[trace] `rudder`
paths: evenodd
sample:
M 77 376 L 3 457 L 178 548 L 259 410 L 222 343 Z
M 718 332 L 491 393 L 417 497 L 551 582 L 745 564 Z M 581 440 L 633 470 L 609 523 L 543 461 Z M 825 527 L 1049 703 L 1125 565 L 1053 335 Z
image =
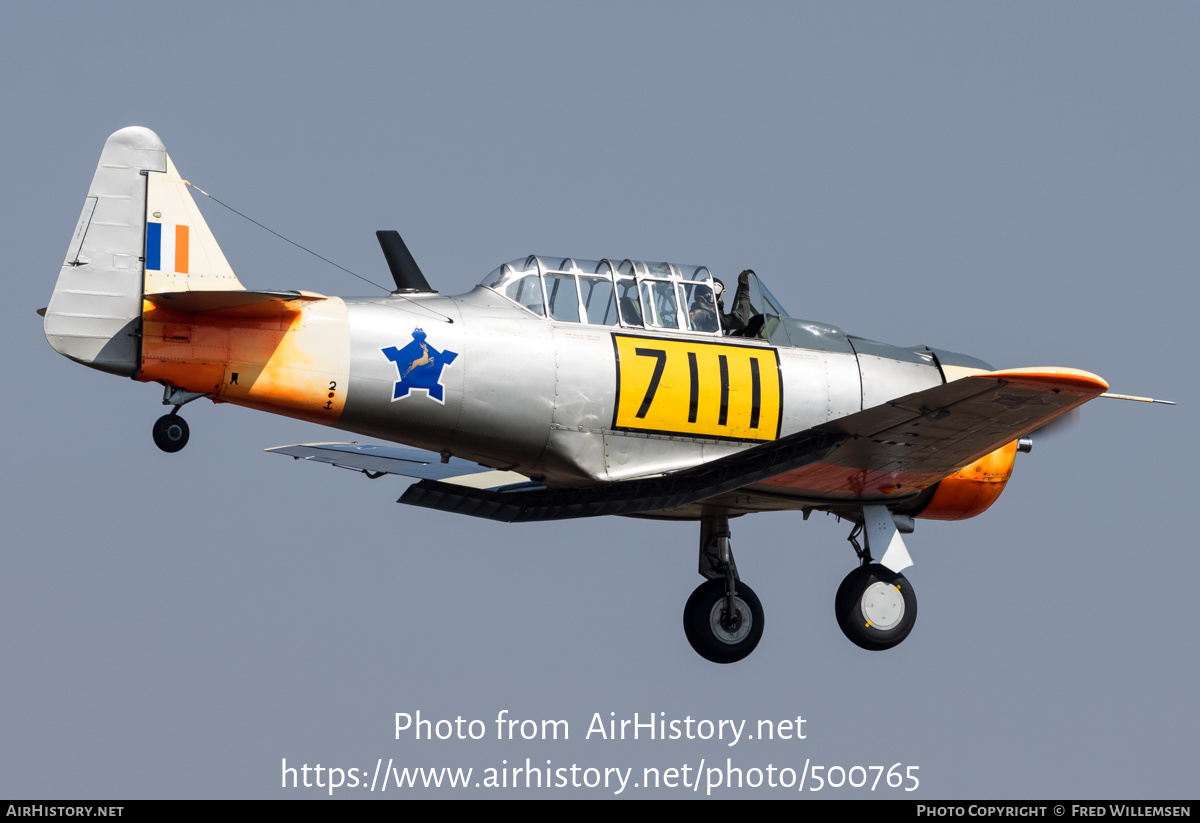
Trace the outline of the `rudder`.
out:
M 242 289 L 156 133 L 144 127 L 129 127 L 113 133 L 106 142 L 45 315 L 44 329 L 48 342 L 58 352 L 78 362 L 106 372 L 130 377 L 137 375 L 141 356 L 140 333 L 144 294 L 174 291 Z

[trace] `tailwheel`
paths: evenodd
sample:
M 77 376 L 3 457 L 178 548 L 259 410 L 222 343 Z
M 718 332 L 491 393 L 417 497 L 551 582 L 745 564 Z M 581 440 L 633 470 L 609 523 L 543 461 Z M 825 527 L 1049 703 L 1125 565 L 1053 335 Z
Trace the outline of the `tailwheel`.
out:
M 839 626 L 849 640 L 865 650 L 882 650 L 892 648 L 904 640 L 912 630 L 917 614 L 917 601 L 911 585 L 903 575 L 892 571 L 879 564 L 871 563 L 855 569 L 841 583 L 835 599 L 836 616 Z
M 731 663 L 744 659 L 754 650 L 762 636 L 764 621 L 763 609 L 757 596 L 743 581 L 736 581 L 736 592 L 732 598 L 733 606 L 732 613 L 727 604 L 726 579 L 716 578 L 701 584 L 688 599 L 684 612 L 684 627 L 687 638 L 695 651 L 707 660 L 717 663 Z
M 188 425 L 185 420 L 174 412 L 159 418 L 155 423 L 153 429 L 153 438 L 155 443 L 162 451 L 170 453 L 178 452 L 185 447 L 189 439 L 190 433 Z

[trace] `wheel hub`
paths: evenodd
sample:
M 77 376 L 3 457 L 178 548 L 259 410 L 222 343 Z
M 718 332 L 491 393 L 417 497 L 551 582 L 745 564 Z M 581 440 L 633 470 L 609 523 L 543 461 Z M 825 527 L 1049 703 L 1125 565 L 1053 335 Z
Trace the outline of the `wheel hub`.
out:
M 722 619 L 725 614 L 725 602 L 723 598 L 714 604 L 710 614 L 710 625 L 713 636 L 725 644 L 734 645 L 743 641 L 751 632 L 753 620 L 750 609 L 741 598 L 735 597 L 735 615 L 730 619 Z
M 883 630 L 891 629 L 901 621 L 904 615 L 904 599 L 897 585 L 880 582 L 874 582 L 863 594 L 861 602 L 862 613 L 868 621 L 867 625 Z

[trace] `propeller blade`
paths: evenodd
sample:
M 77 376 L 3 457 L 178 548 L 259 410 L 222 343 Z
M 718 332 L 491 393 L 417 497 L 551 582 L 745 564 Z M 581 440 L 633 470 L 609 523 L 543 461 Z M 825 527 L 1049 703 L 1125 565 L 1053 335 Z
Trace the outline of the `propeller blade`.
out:
M 1075 408 L 1030 433 L 1029 437 L 1038 439 L 1049 438 L 1054 438 L 1066 432 L 1078 423 L 1081 415 L 1079 408 Z

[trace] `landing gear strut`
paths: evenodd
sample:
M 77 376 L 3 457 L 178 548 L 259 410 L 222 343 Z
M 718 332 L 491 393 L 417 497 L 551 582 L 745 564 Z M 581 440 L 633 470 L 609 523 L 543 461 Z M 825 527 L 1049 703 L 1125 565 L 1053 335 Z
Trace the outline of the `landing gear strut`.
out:
M 694 650 L 707 660 L 718 663 L 732 663 L 745 658 L 754 650 L 762 636 L 764 621 L 763 609 L 757 596 L 738 576 L 729 541 L 728 517 L 723 515 L 705 517 L 702 521 L 700 548 L 700 573 L 709 579 L 698 587 L 688 599 L 684 612 L 684 631 Z

